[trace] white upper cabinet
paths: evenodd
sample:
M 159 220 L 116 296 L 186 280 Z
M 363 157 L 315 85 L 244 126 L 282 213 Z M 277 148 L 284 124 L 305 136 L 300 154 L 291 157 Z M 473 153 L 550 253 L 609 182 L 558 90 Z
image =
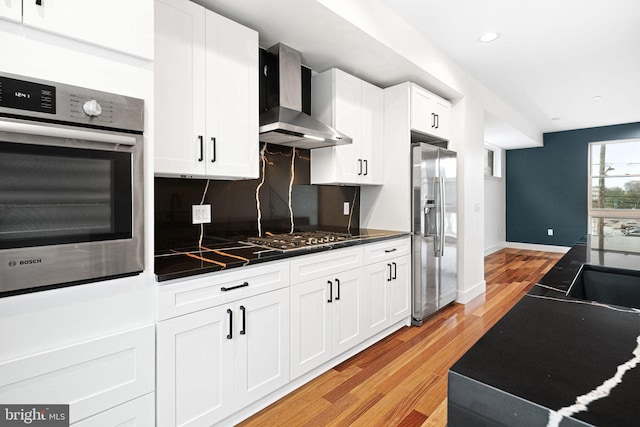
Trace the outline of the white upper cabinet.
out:
M 22 0 L 5 0 L 0 2 L 0 18 L 16 22 L 21 22 L 22 16 Z
M 23 23 L 24 25 L 87 43 L 92 44 L 146 59 L 153 59 L 153 24 L 154 4 L 153 0 L 114 0 L 106 1 L 68 0 L 3 0 L 0 4 L 0 17 Z
M 383 90 L 343 71 L 334 68 L 312 77 L 312 115 L 353 139 L 351 144 L 311 150 L 311 183 L 316 184 L 328 184 L 381 185 L 383 181 Z
M 411 128 L 422 133 L 444 140 L 450 140 L 451 124 L 452 119 L 451 114 L 451 104 L 447 101 L 428 91 L 414 84 L 411 84 Z
M 219 179 L 246 179 L 257 178 L 259 174 L 258 105 L 258 33 L 186 0 L 158 0 L 155 6 L 155 175 L 162 176 L 214 178 Z

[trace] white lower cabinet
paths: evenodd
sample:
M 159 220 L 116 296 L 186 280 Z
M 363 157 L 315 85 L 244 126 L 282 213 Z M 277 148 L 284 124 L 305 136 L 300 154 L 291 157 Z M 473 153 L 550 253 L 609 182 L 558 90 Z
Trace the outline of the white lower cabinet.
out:
M 155 427 L 154 409 L 155 405 L 155 396 L 153 392 L 146 395 L 125 403 L 96 415 L 73 424 L 72 427 L 103 427 L 107 426 L 126 427 Z
M 274 391 L 292 390 L 311 378 L 307 373 L 320 374 L 324 364 L 327 368 L 363 346 L 366 340 L 379 333 L 379 337 L 396 329 L 409 319 L 410 238 L 403 238 L 295 257 L 290 260 L 262 264 L 162 285 L 158 294 L 157 353 L 156 426 L 206 426 L 235 423 L 238 417 L 272 401 Z
M 366 300 L 364 305 L 366 309 L 366 336 L 370 337 L 392 325 L 408 318 L 410 314 L 410 282 L 411 278 L 410 255 L 410 239 L 404 239 L 379 243 L 365 248 L 365 280 L 367 284 Z
M 127 410 L 118 406 L 154 391 L 154 325 L 148 325 L 138 328 L 16 359 L 0 363 L 0 402 L 7 404 L 43 403 L 50 404 L 70 404 L 69 422 L 73 424 L 107 410 L 120 411 Z M 153 417 L 150 423 L 145 425 L 153 425 Z
M 362 268 L 343 271 L 338 271 L 312 281 L 291 285 L 291 378 L 296 378 L 360 343 L 366 338 L 364 301 L 365 297 L 365 285 Z M 331 265 L 330 261 L 326 264 L 327 268 Z M 337 263 L 340 257 L 338 253 Z
M 252 402 L 288 383 L 289 379 L 289 289 L 285 288 L 164 321 L 158 323 L 157 348 L 157 426 L 210 426 Z

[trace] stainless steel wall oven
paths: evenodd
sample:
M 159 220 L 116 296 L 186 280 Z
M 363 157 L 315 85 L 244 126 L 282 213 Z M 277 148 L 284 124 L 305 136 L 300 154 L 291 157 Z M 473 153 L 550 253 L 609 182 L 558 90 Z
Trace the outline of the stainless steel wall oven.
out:
M 143 125 L 144 105 L 142 100 L 134 98 L 36 79 L 0 73 L 0 297 L 140 273 L 143 269 Z

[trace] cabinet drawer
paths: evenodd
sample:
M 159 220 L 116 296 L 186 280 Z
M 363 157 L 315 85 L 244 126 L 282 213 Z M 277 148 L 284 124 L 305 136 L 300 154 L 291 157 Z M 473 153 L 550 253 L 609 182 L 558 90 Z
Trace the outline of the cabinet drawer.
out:
M 329 275 L 363 266 L 363 256 L 362 247 L 355 247 L 332 250 L 316 254 L 312 254 L 297 258 L 291 261 L 291 283 L 296 284 L 319 278 L 323 276 Z
M 411 240 L 409 236 L 398 239 L 394 239 L 376 243 L 367 244 L 364 248 L 364 256 L 365 264 L 369 264 L 387 260 L 406 255 L 410 253 L 410 246 Z
M 101 413 L 73 424 L 73 427 L 98 427 L 111 426 L 124 427 L 128 426 L 143 427 L 155 427 L 155 403 L 154 392 L 125 403 Z
M 240 268 L 226 272 L 221 272 L 188 280 L 180 280 L 159 286 L 158 295 L 158 320 L 163 320 L 212 307 L 229 302 L 281 288 L 289 285 L 289 265 L 287 261 Z
M 7 403 L 43 402 L 49 404 L 70 404 L 70 422 L 72 423 L 121 404 L 153 391 L 155 372 L 155 329 L 154 324 L 121 333 L 5 362 L 0 365 L 0 402 Z

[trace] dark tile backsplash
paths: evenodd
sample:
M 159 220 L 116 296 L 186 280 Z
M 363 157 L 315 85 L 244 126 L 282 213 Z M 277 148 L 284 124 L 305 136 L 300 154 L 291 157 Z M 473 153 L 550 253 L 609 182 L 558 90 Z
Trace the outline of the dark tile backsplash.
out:
M 196 246 L 200 235 L 200 225 L 192 225 L 192 205 L 200 204 L 204 196 L 204 204 L 211 204 L 212 223 L 203 225 L 205 239 L 221 239 L 240 240 L 250 236 L 258 235 L 258 203 L 259 199 L 261 216 L 260 225 L 262 233 L 285 233 L 291 231 L 291 218 L 289 200 L 292 148 L 268 144 L 265 151 L 259 179 L 235 181 L 197 179 L 155 178 L 155 251 Z M 291 187 L 291 206 L 295 231 L 322 230 L 357 233 L 359 228 L 359 186 L 310 185 L 310 150 L 295 149 L 294 181 Z M 351 207 L 351 215 L 343 215 L 343 205 L 347 200 Z M 258 201 L 255 194 L 259 188 Z

